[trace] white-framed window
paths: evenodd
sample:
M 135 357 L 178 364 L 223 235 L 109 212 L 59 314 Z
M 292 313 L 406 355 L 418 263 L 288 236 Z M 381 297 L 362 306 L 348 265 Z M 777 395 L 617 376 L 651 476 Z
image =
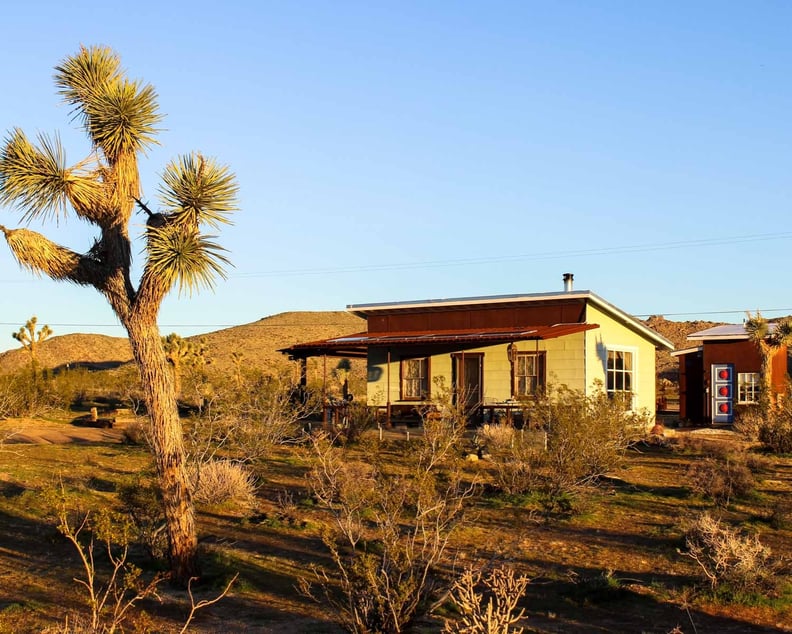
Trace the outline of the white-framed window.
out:
M 402 359 L 400 368 L 401 376 L 401 400 L 422 400 L 429 397 L 429 359 L 425 357 L 420 358 Z
M 635 383 L 635 373 L 636 369 L 635 360 L 636 355 L 634 351 L 622 349 L 608 349 L 607 353 L 606 374 L 606 388 L 609 396 L 633 394 Z
M 756 372 L 751 372 L 747 373 L 737 373 L 738 389 L 738 403 L 759 403 L 761 385 L 760 380 L 760 374 Z
M 532 396 L 542 392 L 545 388 L 545 373 L 544 352 L 521 352 L 516 355 L 514 362 L 514 371 L 512 397 L 518 397 Z

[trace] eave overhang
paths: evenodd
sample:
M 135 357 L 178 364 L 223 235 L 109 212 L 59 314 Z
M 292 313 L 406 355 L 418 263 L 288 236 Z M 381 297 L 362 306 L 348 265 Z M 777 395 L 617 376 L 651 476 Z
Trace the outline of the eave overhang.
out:
M 279 351 L 295 359 L 326 355 L 340 357 L 365 358 L 370 347 L 403 347 L 445 345 L 475 346 L 480 345 L 493 345 L 524 340 L 547 340 L 599 328 L 599 324 L 573 323 L 545 326 L 524 326 L 517 328 L 466 329 L 458 330 L 436 331 L 385 332 L 381 333 L 363 332 L 312 342 L 293 345 Z

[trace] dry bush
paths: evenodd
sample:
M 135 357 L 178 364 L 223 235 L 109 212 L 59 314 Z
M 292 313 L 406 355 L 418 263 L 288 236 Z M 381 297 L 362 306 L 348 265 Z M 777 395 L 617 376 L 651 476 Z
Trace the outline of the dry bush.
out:
M 449 593 L 461 616 L 455 621 L 445 620 L 443 632 L 450 634 L 522 634 L 523 628 L 513 626 L 523 617 L 524 609 L 517 610 L 517 604 L 524 594 L 530 580 L 526 575 L 516 575 L 513 569 L 505 567 L 494 567 L 485 574 L 480 570 L 474 571 L 472 567 L 467 567 L 453 585 Z
M 148 423 L 145 419 L 137 418 L 123 427 L 123 434 L 124 442 L 134 445 L 149 445 L 149 436 Z
M 775 498 L 770 508 L 770 512 L 768 520 L 771 527 L 777 530 L 781 530 L 792 529 L 792 499 L 784 495 Z
M 764 412 L 762 407 L 753 404 L 745 406 L 737 406 L 735 409 L 735 416 L 733 429 L 749 441 L 755 441 L 759 440 L 760 430 L 763 424 L 764 418 Z
M 83 590 L 87 613 L 74 617 L 70 626 L 67 619 L 65 632 L 84 632 L 108 634 L 121 631 L 135 605 L 145 598 L 161 599 L 156 591 L 166 575 L 158 574 L 146 581 L 143 577 L 142 571 L 129 561 L 129 551 L 133 529 L 129 520 L 126 516 L 104 509 L 96 513 L 82 512 L 67 508 L 65 496 L 61 488 L 60 502 L 57 510 L 59 531 L 73 545 L 82 565 L 83 577 L 74 579 Z M 110 570 L 105 577 L 100 571 L 105 567 Z M 84 629 L 74 629 L 78 625 Z
M 208 504 L 218 504 L 231 503 L 243 508 L 249 508 L 255 505 L 257 487 L 254 476 L 241 464 L 225 460 L 211 460 L 198 465 L 192 470 L 191 479 L 193 498 L 197 503 Z
M 687 556 L 693 559 L 702 570 L 712 589 L 726 589 L 735 595 L 770 591 L 776 588 L 776 576 L 779 566 L 768 547 L 762 544 L 757 536 L 743 534 L 737 530 L 728 526 L 708 513 L 704 513 L 697 518 L 688 529 L 686 535 Z
M 451 533 L 462 519 L 465 502 L 472 494 L 472 488 L 463 486 L 457 474 L 444 472 L 441 478 L 436 469 L 446 441 L 429 440 L 412 456 L 413 461 L 408 470 L 398 476 L 386 474 L 374 464 L 349 460 L 345 450 L 322 433 L 312 437 L 311 452 L 313 466 L 308 476 L 309 487 L 321 506 L 330 513 L 334 523 L 323 532 L 323 540 L 329 551 L 333 564 L 333 577 L 326 571 L 315 569 L 313 580 L 301 579 L 300 588 L 304 594 L 313 598 L 315 585 L 336 611 L 341 624 L 351 632 L 403 632 L 429 607 L 429 599 L 441 582 L 434 569 L 443 556 Z M 342 593 L 338 597 L 336 585 Z
M 748 466 L 744 454 L 727 455 L 724 459 L 712 458 L 704 458 L 697 460 L 691 464 L 687 472 L 687 477 L 691 490 L 698 495 L 712 499 L 718 505 L 727 506 L 734 497 L 746 497 L 755 491 L 756 482 L 752 473 Z
M 153 560 L 164 561 L 168 551 L 168 539 L 161 492 L 153 474 L 147 478 L 140 476 L 131 483 L 121 486 L 118 491 L 118 495 L 122 511 L 132 522 L 137 532 L 136 541 L 144 547 Z
M 494 423 L 490 424 L 485 424 L 476 431 L 476 444 L 480 446 L 484 446 L 491 450 L 497 450 L 510 448 L 514 445 L 516 432 L 514 426 L 504 423 Z
M 446 386 L 443 377 L 435 377 L 433 381 L 434 387 L 431 403 L 420 412 L 422 420 L 423 434 L 421 441 L 418 447 L 418 456 L 420 467 L 423 471 L 431 471 L 449 459 L 461 455 L 461 448 L 467 422 L 467 399 L 464 394 L 456 394 Z
M 589 396 L 563 386 L 551 392 L 537 404 L 534 414 L 540 424 L 547 432 L 547 446 L 546 459 L 550 474 L 558 480 L 560 486 L 575 487 L 592 483 L 621 464 L 630 442 L 645 433 L 651 419 L 646 411 L 637 412 L 630 410 L 626 399 L 611 397 L 601 389 Z
M 779 454 L 792 454 L 792 386 L 788 386 L 786 392 L 778 396 L 774 407 L 765 407 L 764 417 L 760 425 L 758 438 L 771 452 Z
M 508 495 L 513 496 L 521 495 L 541 488 L 543 484 L 542 458 L 540 450 L 518 439 L 514 444 L 502 449 L 493 451 L 490 455 L 490 463 L 494 476 L 494 484 L 497 489 Z

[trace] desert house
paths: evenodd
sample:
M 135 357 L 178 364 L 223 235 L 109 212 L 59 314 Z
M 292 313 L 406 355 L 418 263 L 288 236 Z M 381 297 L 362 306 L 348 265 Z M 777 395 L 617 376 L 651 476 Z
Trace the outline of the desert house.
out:
M 384 409 L 388 419 L 414 412 L 432 399 L 438 377 L 465 399 L 473 419 L 480 421 L 516 412 L 525 399 L 554 383 L 589 394 L 599 388 L 611 394 L 628 394 L 635 409 L 655 410 L 655 353 L 658 348 L 674 349 L 672 343 L 633 317 L 588 290 L 574 291 L 572 274 L 564 274 L 564 291 L 545 293 L 350 305 L 346 309 L 367 320 L 367 331 L 295 345 L 281 351 L 299 361 L 316 356 L 367 358 L 367 403 Z
M 762 356 L 756 343 L 750 339 L 742 324 L 725 324 L 690 334 L 686 338 L 697 345 L 670 353 L 679 359 L 680 420 L 698 424 L 730 424 L 734 422 L 735 408 L 758 404 L 762 382 L 761 378 Z M 775 391 L 784 390 L 787 375 L 787 348 L 781 347 L 774 354 L 771 364 L 771 383 Z

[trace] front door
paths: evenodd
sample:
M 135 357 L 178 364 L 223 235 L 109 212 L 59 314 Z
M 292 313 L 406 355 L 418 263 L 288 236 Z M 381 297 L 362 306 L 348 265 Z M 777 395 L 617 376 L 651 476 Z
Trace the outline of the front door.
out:
M 483 392 L 483 353 L 460 353 L 453 355 L 455 397 L 457 401 L 463 403 L 467 412 L 474 413 L 481 404 Z
M 712 423 L 725 423 L 729 424 L 733 423 L 734 388 L 734 368 L 733 364 L 727 363 L 711 365 L 711 401 Z

